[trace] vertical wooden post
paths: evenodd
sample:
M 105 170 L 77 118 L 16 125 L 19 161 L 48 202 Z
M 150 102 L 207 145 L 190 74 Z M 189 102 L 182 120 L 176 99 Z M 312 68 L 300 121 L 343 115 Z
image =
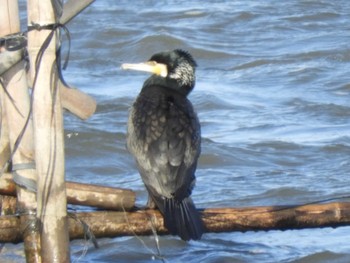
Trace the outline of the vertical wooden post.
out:
M 10 147 L 8 129 L 7 119 L 6 115 L 5 104 L 5 95 L 4 91 L 0 86 L 0 111 L 1 109 L 0 118 L 1 118 L 0 123 L 0 167 L 3 168 L 8 160 L 10 156 Z M 0 37 L 1 35 L 1 28 L 0 30 Z M 1 16 L 1 12 L 0 10 L 0 14 Z
M 8 129 L 5 106 L 5 93 L 2 87 L 0 87 L 0 108 L 1 112 L 0 117 L 1 118 L 0 123 L 0 167 L 2 168 L 7 162 L 10 155 L 10 147 Z M 1 9 L 0 10 L 0 37 L 3 37 L 11 32 L 10 27 L 11 29 L 10 22 L 10 15 L 7 11 L 8 7 L 8 1 L 2 0 L 0 2 Z M 4 52 L 5 48 L 0 46 L 0 52 Z M 0 80 L 2 77 L 0 74 Z
M 53 31 L 46 29 L 28 31 L 28 52 L 30 60 L 30 66 L 32 77 L 34 81 L 33 94 L 33 119 L 37 177 L 37 201 L 38 205 L 37 212 L 37 216 L 41 223 L 41 235 L 42 257 L 43 262 L 70 262 L 68 224 L 66 206 L 66 195 L 64 179 L 64 150 L 62 113 L 59 90 L 57 84 L 56 54 L 57 32 L 56 32 L 46 48 L 38 64 L 36 62 L 38 54 L 48 36 Z M 28 0 L 28 24 L 36 23 L 39 26 L 46 26 L 55 24 L 58 20 L 55 15 L 51 0 Z
M 15 143 L 24 126 L 30 111 L 30 98 L 26 78 L 24 63 L 23 61 L 17 64 L 6 72 L 3 76 L 3 84 L 13 100 L 12 102 L 4 92 L 1 94 L 2 110 L 6 112 L 7 125 L 9 130 L 9 137 L 11 149 L 13 152 Z M 21 214 L 21 230 L 23 237 L 27 262 L 41 262 L 40 253 L 40 237 L 36 222 L 37 222 L 35 214 L 36 210 L 36 196 L 35 192 L 29 191 L 20 185 L 17 185 L 17 195 L 18 199 L 17 208 Z M 12 159 L 13 168 L 22 166 L 22 168 L 14 172 L 18 175 L 19 181 L 28 180 L 36 181 L 36 175 L 34 165 L 34 151 L 32 125 L 30 121 L 18 147 Z M 3 36 L 20 32 L 20 25 L 18 9 L 18 2 L 11 0 L 0 0 L 0 17 L 2 20 L 0 23 L 0 35 Z

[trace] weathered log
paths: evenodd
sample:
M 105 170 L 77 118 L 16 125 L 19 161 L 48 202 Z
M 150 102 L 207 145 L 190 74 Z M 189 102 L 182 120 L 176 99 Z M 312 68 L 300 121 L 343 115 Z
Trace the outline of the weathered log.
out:
M 0 197 L 0 215 L 12 215 L 16 214 L 17 211 L 16 210 L 17 204 L 16 206 L 17 200 L 18 199 L 12 196 L 2 195 Z
M 135 207 L 135 203 L 136 195 L 132 190 L 107 187 L 90 184 L 85 184 L 69 182 L 66 182 L 67 190 L 67 197 L 68 203 L 72 204 L 81 205 L 92 206 L 97 207 L 102 209 L 125 210 L 129 210 Z
M 0 195 L 3 195 L 16 196 L 16 186 L 12 179 L 12 174 L 8 173 L 4 173 L 0 178 Z
M 22 239 L 22 234 L 20 230 L 20 220 L 18 217 L 12 216 L 0 216 L 0 242 L 10 242 L 15 243 L 20 242 L 24 239 Z
M 350 202 L 336 202 L 334 203 L 287 206 L 248 207 L 246 208 L 223 208 L 205 209 L 203 214 L 206 226 L 209 226 L 210 232 L 220 232 L 239 231 L 243 232 L 247 231 L 270 230 L 279 230 L 296 229 L 309 228 L 332 227 L 338 227 L 350 224 Z
M 327 204 L 298 206 L 258 207 L 234 208 L 216 208 L 204 209 L 201 213 L 206 228 L 206 232 L 220 232 L 269 230 L 280 229 L 278 230 L 324 227 L 336 227 L 350 224 L 350 203 L 331 203 Z M 163 225 L 163 218 L 159 212 L 154 210 L 140 210 L 135 212 L 107 212 L 85 213 L 78 213 L 77 217 L 87 223 L 96 237 L 131 235 L 148 235 L 153 233 L 152 228 L 156 230 L 158 234 L 166 234 L 167 232 Z M 79 224 L 70 222 L 70 234 L 71 238 L 79 238 L 83 236 L 82 228 Z
M 94 98 L 87 94 L 73 87 L 66 87 L 60 80 L 58 85 L 60 90 L 62 103 L 62 107 L 81 119 L 85 120 L 92 116 L 96 110 L 97 104 Z
M 91 184 L 87 184 L 72 182 L 66 182 L 67 200 L 68 203 L 71 204 L 96 207 L 101 209 L 116 210 L 122 211 L 126 210 L 127 211 L 134 208 L 135 204 L 136 194 L 132 190 L 119 188 L 108 187 L 97 185 Z M 12 179 L 12 175 L 5 173 L 0 179 L 0 195 L 7 195 L 16 196 L 16 188 L 14 183 Z
M 206 232 L 213 232 L 217 233 L 238 231 L 242 232 L 249 231 L 259 231 L 297 229 L 310 228 L 335 227 L 350 225 L 350 202 L 336 203 L 291 206 L 276 206 L 233 208 L 210 208 L 200 211 L 206 228 Z M 84 226 L 78 221 L 81 220 L 90 227 L 90 231 L 97 237 L 114 237 L 128 235 L 151 235 L 154 229 L 159 235 L 167 234 L 167 230 L 163 227 L 163 219 L 158 210 L 140 210 L 133 212 L 105 212 L 107 211 L 77 213 L 69 219 L 69 231 L 71 239 L 85 238 Z M 20 236 L 18 232 L 18 219 L 14 216 L 2 216 L 0 219 L 0 242 L 16 242 L 20 241 Z

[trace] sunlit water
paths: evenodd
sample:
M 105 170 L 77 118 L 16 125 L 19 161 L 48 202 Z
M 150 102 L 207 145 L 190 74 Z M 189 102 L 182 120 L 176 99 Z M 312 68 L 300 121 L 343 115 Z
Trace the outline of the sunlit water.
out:
M 120 63 L 144 61 L 156 52 L 178 48 L 188 50 L 198 62 L 196 89 L 190 95 L 202 125 L 202 154 L 197 172 L 197 185 L 192 195 L 198 207 L 230 207 L 265 205 L 301 204 L 350 194 L 350 73 L 350 0 L 330 1 L 210 1 L 126 1 L 98 0 L 69 24 L 72 40 L 71 55 L 68 70 L 63 73 L 67 82 L 94 96 L 98 103 L 97 113 L 85 122 L 67 114 L 65 119 L 67 179 L 87 183 L 93 183 L 133 189 L 137 192 L 137 203 L 142 206 L 146 200 L 146 193 L 132 159 L 125 147 L 125 137 L 128 109 L 137 95 L 147 74 L 121 71 Z M 166 262 L 350 262 L 350 227 L 304 230 L 211 234 L 206 234 L 201 241 L 185 243 L 174 237 L 160 237 L 160 252 Z M 79 262 L 159 262 L 154 237 L 142 237 L 142 243 L 136 236 L 99 240 L 100 248 L 96 249 L 80 240 L 72 241 L 72 258 Z M 1 253 L 11 262 L 24 261 L 22 250 L 22 245 L 7 244 Z

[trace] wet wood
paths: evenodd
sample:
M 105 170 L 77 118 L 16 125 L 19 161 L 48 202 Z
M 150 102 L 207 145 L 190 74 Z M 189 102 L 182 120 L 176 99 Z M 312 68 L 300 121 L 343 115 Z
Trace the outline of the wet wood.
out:
M 320 204 L 288 206 L 246 207 L 248 208 L 223 208 L 205 209 L 203 212 L 203 218 L 206 224 L 209 228 L 210 232 L 251 231 L 266 230 L 277 230 L 298 229 L 309 228 L 332 227 L 337 227 L 346 225 L 350 225 L 350 203 L 345 202 L 343 203 L 338 202 L 336 203 Z
M 132 210 L 135 206 L 136 193 L 131 190 L 127 189 L 109 187 L 91 184 L 87 184 L 72 182 L 66 182 L 67 202 L 70 204 L 85 206 L 90 206 L 102 209 L 125 211 Z M 12 174 L 5 173 L 0 179 L 0 195 L 7 195 L 16 196 L 16 188 L 12 178 Z
M 249 231 L 258 231 L 281 230 L 311 228 L 336 227 L 350 225 L 350 203 L 333 203 L 312 205 L 296 206 L 273 206 L 257 207 L 235 208 L 210 208 L 201 210 L 202 217 L 206 228 L 206 232 L 212 232 L 217 233 L 238 231 L 242 232 Z M 152 229 L 156 230 L 159 235 L 167 234 L 167 230 L 163 226 L 163 219 L 158 210 L 139 210 L 134 212 L 109 212 L 105 211 L 93 212 L 77 213 L 69 219 L 69 231 L 71 239 L 85 238 L 84 228 L 79 220 L 83 220 L 89 227 L 93 234 L 97 237 L 113 237 L 129 235 L 150 235 L 153 233 Z M 0 242 L 18 242 L 17 217 L 4 216 L 0 218 Z M 12 236 L 8 235 L 10 229 L 14 232 Z
M 331 227 L 341 226 L 350 224 L 350 203 L 331 203 L 329 204 L 298 206 L 262 207 L 232 208 L 218 208 L 206 209 L 202 211 L 202 217 L 206 228 L 206 232 L 227 232 L 238 231 L 243 232 L 247 231 L 270 230 L 280 230 L 310 228 Z M 161 215 L 158 211 L 150 210 L 141 210 L 139 211 L 126 213 L 114 212 L 78 213 L 77 216 L 88 224 L 94 234 L 98 237 L 132 235 L 148 235 L 152 234 L 152 227 L 160 234 L 168 233 L 163 226 L 163 219 Z M 74 221 L 74 226 L 70 220 L 70 234 L 71 238 L 78 238 L 82 237 L 82 228 Z

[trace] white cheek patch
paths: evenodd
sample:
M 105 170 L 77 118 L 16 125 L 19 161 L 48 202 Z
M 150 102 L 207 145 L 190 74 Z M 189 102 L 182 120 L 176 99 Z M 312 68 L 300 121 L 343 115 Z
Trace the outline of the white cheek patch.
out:
M 191 84 L 195 81 L 195 77 L 194 68 L 188 63 L 181 63 L 176 69 L 173 73 L 169 74 L 169 78 L 175 79 L 182 85 L 193 85 Z

